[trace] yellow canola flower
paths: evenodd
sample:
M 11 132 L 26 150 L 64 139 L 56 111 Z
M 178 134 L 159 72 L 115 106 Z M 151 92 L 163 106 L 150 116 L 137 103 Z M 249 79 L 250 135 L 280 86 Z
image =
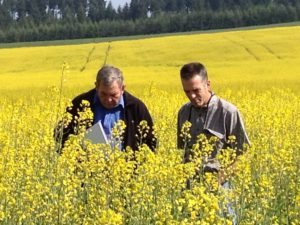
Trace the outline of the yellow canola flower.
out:
M 155 132 L 159 145 L 154 154 L 147 146 L 141 144 L 139 151 L 134 152 L 129 148 L 124 151 L 113 151 L 110 147 L 83 142 L 84 126 L 78 127 L 82 134 L 70 137 L 61 154 L 57 154 L 53 133 L 54 128 L 62 118 L 66 125 L 72 117 L 63 114 L 65 107 L 70 106 L 70 98 L 89 88 L 94 81 L 99 62 L 103 58 L 107 43 L 97 43 L 82 45 L 1 49 L 0 81 L 2 85 L 0 103 L 0 216 L 1 224 L 223 224 L 230 224 L 232 217 L 220 214 L 227 211 L 225 203 L 230 203 L 237 216 L 237 224 L 299 224 L 300 200 L 299 194 L 300 134 L 300 101 L 298 84 L 300 49 L 298 42 L 300 35 L 299 26 L 268 29 L 257 29 L 249 31 L 235 31 L 222 33 L 153 38 L 144 40 L 118 41 L 112 42 L 111 62 L 123 70 L 128 85 L 127 89 L 145 102 L 154 120 Z M 210 69 L 210 76 L 215 93 L 237 105 L 242 115 L 252 144 L 242 156 L 238 157 L 235 169 L 227 171 L 232 189 L 223 191 L 217 183 L 215 175 L 202 173 L 199 169 L 212 150 L 213 140 L 208 140 L 201 136 L 193 147 L 195 157 L 190 163 L 182 164 L 184 151 L 176 148 L 177 113 L 182 104 L 188 101 L 181 88 L 178 72 L 184 62 L 205 59 L 205 63 Z M 226 149 L 217 156 L 224 171 L 235 158 L 235 149 Z M 81 116 L 83 125 L 89 125 L 93 115 L 86 101 L 82 103 L 87 109 Z M 186 123 L 181 136 L 188 142 L 191 137 L 189 132 L 190 124 Z M 87 54 L 96 47 L 84 71 L 80 70 Z M 142 140 L 149 130 L 146 124 L 141 123 L 139 136 Z M 66 78 L 67 70 L 71 71 L 67 83 L 63 82 L 62 89 L 55 87 Z M 121 129 L 115 132 L 116 137 L 121 138 L 124 124 L 119 124 Z M 62 61 L 69 61 L 69 66 L 65 64 L 61 67 Z M 189 180 L 192 184 L 191 188 L 186 187 Z M 211 43 L 204 46 L 198 43 Z

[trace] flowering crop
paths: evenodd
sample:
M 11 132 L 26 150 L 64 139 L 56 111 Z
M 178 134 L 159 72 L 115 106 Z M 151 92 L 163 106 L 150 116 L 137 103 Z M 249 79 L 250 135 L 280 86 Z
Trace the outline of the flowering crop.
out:
M 61 154 L 57 153 L 59 146 L 54 142 L 53 131 L 71 97 L 93 84 L 95 74 L 103 59 L 108 43 L 69 46 L 39 47 L 12 49 L 0 49 L 0 80 L 1 84 L 0 113 L 0 224 L 208 224 L 230 224 L 234 217 L 237 223 L 243 225 L 266 224 L 300 224 L 300 118 L 299 73 L 300 47 L 298 43 L 300 36 L 299 26 L 268 29 L 165 37 L 131 41 L 118 41 L 110 43 L 108 62 L 123 69 L 128 90 L 134 93 L 146 103 L 154 119 L 156 136 L 159 144 L 154 154 L 148 147 L 141 144 L 139 151 L 134 153 L 129 149 L 125 152 L 103 145 L 93 145 L 83 139 L 83 133 L 72 137 L 67 141 Z M 177 111 L 187 100 L 180 87 L 179 68 L 184 63 L 198 60 L 206 63 L 213 88 L 217 94 L 237 105 L 243 116 L 252 145 L 238 160 L 236 171 L 225 171 L 230 176 L 231 189 L 221 188 L 215 175 L 199 173 L 199 168 L 205 155 L 212 147 L 212 142 L 201 137 L 193 149 L 196 153 L 191 163 L 182 164 L 183 151 L 176 148 L 176 127 Z M 225 170 L 233 157 L 229 150 L 218 156 Z M 140 126 L 140 139 L 149 128 L 143 122 Z M 125 126 L 121 123 L 113 134 L 118 138 Z M 182 136 L 188 139 L 188 123 Z M 228 211 L 228 204 L 235 212 L 235 217 Z M 87 110 L 85 118 L 92 117 L 91 112 Z M 192 188 L 187 188 L 188 181 Z

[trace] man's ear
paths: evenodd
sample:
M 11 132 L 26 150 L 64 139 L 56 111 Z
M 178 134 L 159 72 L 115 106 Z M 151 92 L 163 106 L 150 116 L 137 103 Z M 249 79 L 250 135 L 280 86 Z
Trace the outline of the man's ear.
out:
M 207 84 L 208 90 L 211 90 L 211 85 L 210 80 L 207 80 Z
M 126 91 L 125 90 L 126 85 L 124 83 L 122 86 L 122 92 Z
M 99 84 L 96 80 L 95 84 L 95 88 L 98 88 Z

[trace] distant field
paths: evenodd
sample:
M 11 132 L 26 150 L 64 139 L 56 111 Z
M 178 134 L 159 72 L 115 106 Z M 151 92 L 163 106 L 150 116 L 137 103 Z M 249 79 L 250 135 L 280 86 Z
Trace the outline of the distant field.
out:
M 109 42 L 69 45 L 11 48 L 0 49 L 0 78 L 1 88 L 0 92 L 7 93 L 11 91 L 22 90 L 28 91 L 60 84 L 61 66 L 65 61 L 70 67 L 70 73 L 66 76 L 65 89 L 77 90 L 86 88 L 93 85 L 95 74 L 103 63 L 108 46 L 110 46 L 107 63 L 120 67 L 124 72 L 128 88 L 138 92 L 151 84 L 167 91 L 171 85 L 173 90 L 178 90 L 180 86 L 178 74 L 181 65 L 190 61 L 201 61 L 206 65 L 214 87 L 218 90 L 230 89 L 237 90 L 244 88 L 258 91 L 272 87 L 286 87 L 298 92 L 300 68 L 298 65 L 300 56 L 300 30 L 298 26 L 283 27 L 211 33 L 158 37 L 136 40 L 114 40 Z

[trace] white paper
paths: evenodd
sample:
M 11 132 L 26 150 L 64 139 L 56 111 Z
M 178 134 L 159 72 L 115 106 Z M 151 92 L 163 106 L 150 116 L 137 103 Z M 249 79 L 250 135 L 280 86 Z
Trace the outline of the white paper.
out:
M 99 121 L 91 127 L 86 131 L 85 138 L 90 140 L 92 144 L 109 144 L 108 139 L 104 130 L 102 126 L 101 121 Z

